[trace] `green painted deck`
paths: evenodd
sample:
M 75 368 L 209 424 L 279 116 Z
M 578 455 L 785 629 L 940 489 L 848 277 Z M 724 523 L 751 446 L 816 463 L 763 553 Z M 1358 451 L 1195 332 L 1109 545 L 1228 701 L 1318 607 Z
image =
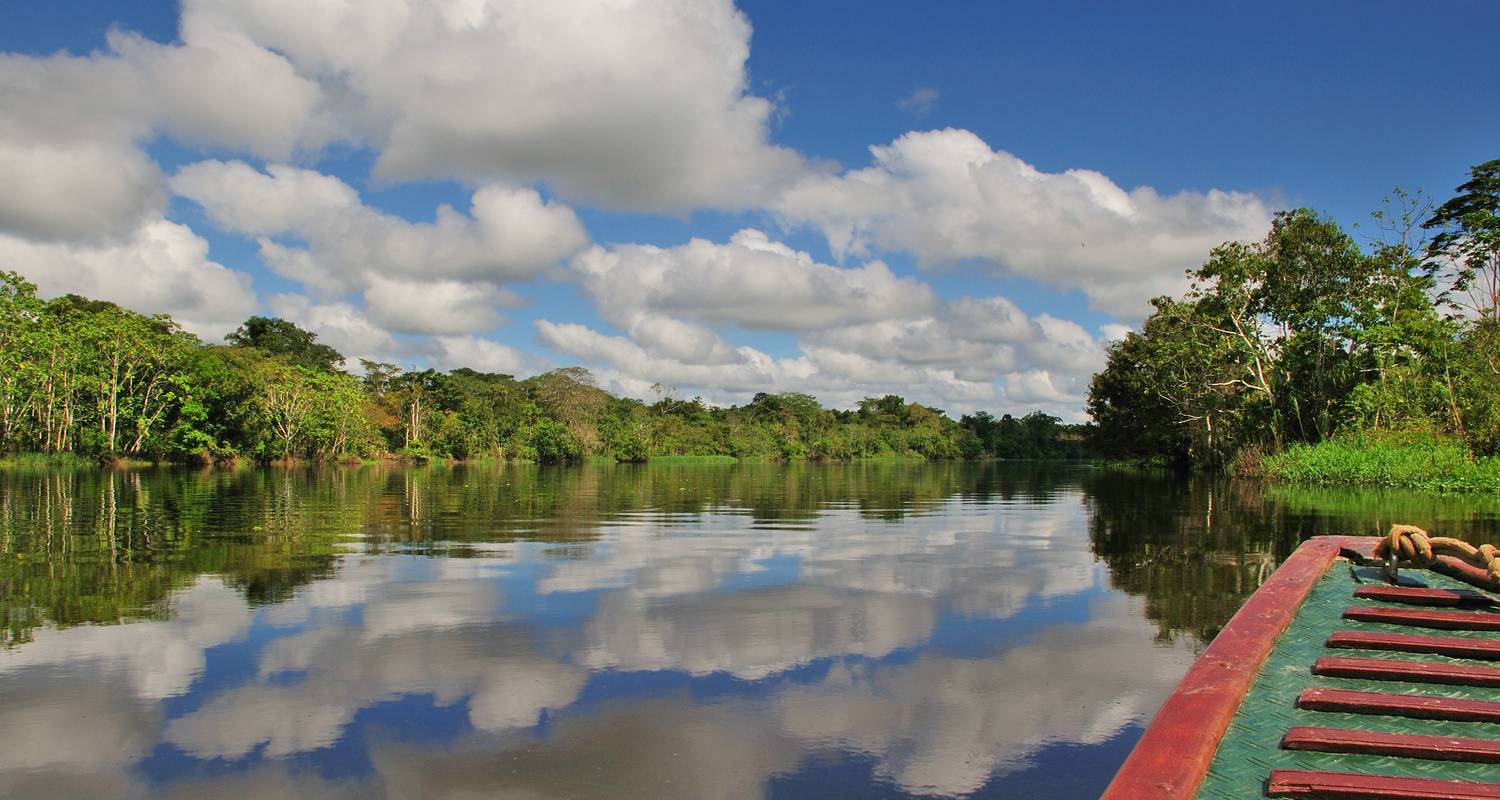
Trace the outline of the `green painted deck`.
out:
M 1331 649 L 1324 642 L 1335 631 L 1425 634 L 1499 641 L 1497 633 L 1422 629 L 1400 625 L 1351 621 L 1341 616 L 1350 605 L 1402 608 L 1412 607 L 1353 598 L 1357 586 L 1346 561 L 1336 561 L 1317 582 L 1261 669 L 1218 747 L 1196 797 L 1239 800 L 1264 796 L 1267 778 L 1272 769 L 1293 769 L 1500 783 L 1500 764 L 1482 764 L 1399 757 L 1324 753 L 1281 749 L 1282 738 L 1291 727 L 1306 726 L 1500 740 L 1500 726 L 1494 723 L 1432 721 L 1373 715 L 1320 712 L 1295 708 L 1298 695 L 1308 688 L 1344 689 L 1500 702 L 1500 689 L 1325 677 L 1312 674 L 1311 666 L 1319 657 L 1334 656 L 1393 659 L 1472 665 L 1500 666 L 1500 662 L 1449 658 L 1442 656 L 1369 650 Z M 1436 588 L 1473 589 L 1468 585 L 1422 569 L 1401 573 Z M 1356 569 L 1367 584 L 1380 583 L 1377 571 L 1371 569 Z

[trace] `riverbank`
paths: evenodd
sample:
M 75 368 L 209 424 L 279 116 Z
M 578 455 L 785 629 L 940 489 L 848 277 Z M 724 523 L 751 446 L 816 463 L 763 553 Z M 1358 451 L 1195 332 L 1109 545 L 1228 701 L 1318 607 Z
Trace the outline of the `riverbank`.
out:
M 64 469 L 87 469 L 105 467 L 134 467 L 153 466 L 156 462 L 147 460 L 119 458 L 107 462 L 96 458 L 88 458 L 72 453 L 19 453 L 0 457 L 0 467 L 7 468 Z
M 165 467 L 196 467 L 230 469 L 252 466 L 288 467 L 340 465 L 349 466 L 384 464 L 420 466 L 430 464 L 463 465 L 521 465 L 542 463 L 532 460 L 496 457 L 456 458 L 423 458 L 400 454 L 382 454 L 374 457 L 330 459 L 290 458 L 259 462 L 252 459 L 199 460 L 191 462 L 120 458 L 109 460 L 92 459 L 72 454 L 19 453 L 0 458 L 0 469 L 97 469 Z M 565 465 L 609 465 L 631 463 L 648 463 L 654 465 L 695 465 L 712 464 L 897 463 L 978 462 L 1004 460 L 990 458 L 960 459 L 934 459 L 915 454 L 895 454 L 839 459 L 822 459 L 806 458 L 784 459 L 761 456 L 740 457 L 718 454 L 700 455 L 670 455 L 650 456 L 639 462 L 625 462 L 606 456 L 593 456 L 583 459 L 558 463 Z
M 1359 435 L 1341 436 L 1312 445 L 1294 445 L 1285 451 L 1262 459 L 1260 468 L 1267 477 L 1288 481 L 1321 484 L 1354 484 L 1399 487 L 1441 492 L 1469 492 L 1500 493 L 1500 458 L 1477 458 L 1458 440 L 1421 433 L 1388 433 L 1379 435 Z

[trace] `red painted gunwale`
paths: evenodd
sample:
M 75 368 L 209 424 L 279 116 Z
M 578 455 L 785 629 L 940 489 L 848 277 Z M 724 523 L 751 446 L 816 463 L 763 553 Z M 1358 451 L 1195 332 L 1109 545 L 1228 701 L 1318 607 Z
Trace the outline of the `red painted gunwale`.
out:
M 1413 695 L 1320 688 L 1304 689 L 1297 699 L 1297 706 L 1303 709 L 1319 711 L 1397 716 L 1419 719 L 1482 722 L 1500 722 L 1500 702 L 1459 699 L 1427 695 Z
M 1459 781 L 1278 769 L 1271 772 L 1266 794 L 1275 797 L 1317 798 L 1325 800 L 1495 800 L 1500 797 L 1500 785 Z
M 1344 618 L 1358 621 L 1449 630 L 1500 631 L 1500 614 L 1486 612 L 1417 610 L 1368 606 L 1350 606 L 1343 614 Z
M 1281 746 L 1286 749 L 1334 753 L 1346 753 L 1485 763 L 1500 763 L 1500 740 L 1393 733 L 1322 727 L 1298 726 L 1290 729 L 1284 737 Z
M 1344 548 L 1368 554 L 1378 537 L 1321 536 L 1306 540 L 1246 602 L 1195 663 L 1160 710 L 1103 795 L 1103 800 L 1142 800 L 1192 797 L 1200 786 L 1219 743 L 1260 668 L 1307 595 Z
M 1444 655 L 1451 657 L 1486 660 L 1500 660 L 1500 641 L 1398 633 L 1382 633 L 1362 631 L 1336 631 L 1327 639 L 1326 645 L 1331 648 L 1360 649 Z
M 1487 596 L 1473 591 L 1379 585 L 1366 585 L 1358 588 L 1354 593 L 1354 598 L 1412 605 L 1448 607 L 1463 606 L 1492 606 L 1496 603 Z
M 1378 658 L 1350 657 L 1319 657 L 1314 664 L 1313 673 L 1321 676 L 1465 686 L 1500 687 L 1500 668 Z

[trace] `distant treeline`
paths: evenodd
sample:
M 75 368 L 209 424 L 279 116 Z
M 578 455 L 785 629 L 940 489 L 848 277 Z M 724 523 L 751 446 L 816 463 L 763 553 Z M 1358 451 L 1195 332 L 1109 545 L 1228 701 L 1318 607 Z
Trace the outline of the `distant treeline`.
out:
M 111 303 L 70 295 L 44 301 L 33 286 L 16 273 L 0 273 L 0 452 L 66 454 L 101 460 L 124 458 L 207 463 L 247 458 L 262 461 L 289 459 L 338 460 L 386 456 L 560 462 L 597 458 L 639 462 L 654 456 L 711 455 L 778 460 L 843 460 L 886 457 L 942 459 L 1087 457 L 1087 429 L 1039 412 L 1017 418 L 980 413 L 954 421 L 942 411 L 891 395 L 863 400 L 855 410 L 832 410 L 801 393 L 759 394 L 747 405 L 721 408 L 668 395 L 650 404 L 605 392 L 583 368 L 560 369 L 523 380 L 468 369 L 403 371 L 394 364 L 362 361 L 362 377 L 345 372 L 343 355 L 288 321 L 254 316 L 226 338 L 228 345 L 206 345 L 164 315 L 144 316 Z
M 1255 468 L 1265 456 L 1294 446 L 1346 440 L 1420 443 L 1452 439 L 1474 456 L 1500 453 L 1500 159 L 1477 165 L 1453 198 L 1438 207 L 1398 191 L 1386 210 L 1375 213 L 1375 235 L 1365 248 L 1331 220 L 1305 209 L 1280 213 L 1263 242 L 1223 244 L 1193 273 L 1193 287 L 1182 297 L 1158 297 L 1143 327 L 1110 347 L 1107 367 L 1092 380 L 1089 409 L 1098 426 L 1098 444 L 1104 455 Z M 1361 446 L 1342 449 L 1363 458 L 1390 450 Z

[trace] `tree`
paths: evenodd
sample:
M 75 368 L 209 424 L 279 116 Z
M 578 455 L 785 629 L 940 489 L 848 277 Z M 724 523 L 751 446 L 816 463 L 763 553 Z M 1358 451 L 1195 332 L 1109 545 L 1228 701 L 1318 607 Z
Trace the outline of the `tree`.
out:
M 344 373 L 312 372 L 311 377 L 314 406 L 309 416 L 307 434 L 312 453 L 332 460 L 364 453 L 374 438 L 373 426 L 366 410 L 367 398 L 358 380 Z
M 43 303 L 36 297 L 36 286 L 15 272 L 2 272 L 0 276 L 0 451 L 16 448 L 19 444 L 19 428 L 33 401 L 37 385 L 43 378 L 39 362 Z
M 558 463 L 578 460 L 583 454 L 582 447 L 569 428 L 560 422 L 550 419 L 544 419 L 537 422 L 532 433 L 532 445 L 538 461 L 545 463 Z
M 137 455 L 149 450 L 165 456 L 166 442 L 157 438 L 181 407 L 188 355 L 201 344 L 166 316 L 147 317 L 111 303 L 67 295 L 45 303 L 32 331 L 33 348 L 41 378 L 32 404 L 39 448 L 47 452 L 84 451 L 109 458 L 121 454 Z
M 84 376 L 91 353 L 79 346 L 81 338 L 76 332 L 80 324 L 76 318 L 83 313 L 74 302 L 77 298 L 69 296 L 47 302 L 32 334 L 39 388 L 32 409 L 35 419 L 33 438 L 35 448 L 46 453 L 72 452 L 78 446 L 77 435 L 81 427 L 81 409 L 87 408 L 83 390 Z
M 256 423 L 259 391 L 254 367 L 266 358 L 256 350 L 219 346 L 189 348 L 182 371 L 182 402 L 166 436 L 168 452 L 175 458 L 206 463 L 231 460 L 251 441 Z
M 1372 213 L 1381 232 L 1372 240 L 1366 302 L 1360 306 L 1351 337 L 1362 373 L 1360 382 L 1350 391 L 1346 404 L 1348 419 L 1366 429 L 1421 427 L 1436 419 L 1456 431 L 1463 430 L 1463 419 L 1455 404 L 1451 370 L 1456 322 L 1442 317 L 1433 301 L 1434 277 L 1421 264 L 1420 254 L 1425 250 L 1419 219 L 1431 212 L 1431 202 L 1419 193 L 1415 195 L 1396 189 L 1384 208 Z
M 429 413 L 432 405 L 428 396 L 439 390 L 442 378 L 436 371 L 428 369 L 419 371 L 408 371 L 392 381 L 390 394 L 401 408 L 403 448 L 422 448 L 431 437 L 428 436 Z
M 274 357 L 261 363 L 257 371 L 263 424 L 268 435 L 264 443 L 263 453 L 288 460 L 304 442 L 308 427 L 313 422 L 316 405 L 317 371 Z
M 980 454 L 993 456 L 997 454 L 997 438 L 1000 426 L 1000 421 L 987 411 L 979 411 L 971 415 L 963 415 L 959 421 L 960 427 L 972 433 Z M 1009 419 L 1009 415 L 1005 415 L 1005 419 Z
M 1500 322 L 1500 159 L 1493 159 L 1470 168 L 1470 179 L 1456 188 L 1457 195 L 1439 207 L 1422 227 L 1437 232 L 1426 250 L 1426 265 L 1433 274 L 1446 276 L 1443 299 L 1477 316 Z
M 1462 415 L 1463 425 L 1461 433 L 1477 454 L 1500 455 L 1500 322 L 1485 317 L 1464 328 L 1454 348 L 1451 388 L 1454 409 Z
M 598 388 L 592 374 L 581 366 L 554 370 L 526 381 L 538 405 L 568 428 L 572 439 L 585 455 L 599 451 L 599 419 L 608 407 L 610 395 Z
M 289 363 L 330 373 L 343 365 L 345 358 L 332 347 L 316 342 L 316 335 L 282 319 L 252 316 L 235 331 L 226 336 L 226 341 L 232 345 L 253 348 L 273 356 L 281 356 Z
M 1245 368 L 1245 374 L 1229 378 L 1235 388 L 1254 393 L 1265 406 L 1270 443 L 1278 447 L 1287 440 L 1316 441 L 1329 435 L 1336 424 L 1335 408 L 1357 380 L 1357 366 L 1351 356 L 1353 335 L 1369 301 L 1372 262 L 1337 224 L 1304 208 L 1277 214 L 1264 242 L 1254 245 L 1229 244 L 1215 250 L 1208 262 L 1194 274 L 1196 282 L 1189 298 L 1202 304 L 1206 319 L 1221 317 L 1230 324 L 1214 329 L 1224 337 Z
M 1192 276 L 1195 283 L 1182 299 L 1158 298 L 1144 328 L 1110 347 L 1108 364 L 1091 385 L 1090 410 L 1099 425 L 1099 444 L 1111 455 L 1153 455 L 1202 463 L 1225 463 L 1249 449 L 1278 449 L 1292 442 L 1317 442 L 1349 427 L 1362 429 L 1443 427 L 1478 442 L 1468 427 L 1483 423 L 1486 366 L 1482 347 L 1462 348 L 1457 325 L 1440 317 L 1432 299 L 1434 280 L 1419 262 L 1418 213 L 1425 213 L 1421 198 L 1396 191 L 1393 212 L 1376 212 L 1383 235 L 1367 253 L 1331 220 L 1304 209 L 1278 213 L 1263 242 L 1222 244 Z M 1162 419 L 1174 419 L 1185 428 L 1177 435 L 1162 427 Z
M 1174 463 L 1209 460 L 1215 448 L 1215 415 L 1220 419 L 1219 428 L 1225 428 L 1223 400 L 1242 377 L 1212 380 L 1215 373 L 1221 373 L 1226 363 L 1224 325 L 1199 322 L 1196 317 L 1201 311 L 1195 304 L 1158 296 L 1151 302 L 1155 310 L 1139 332 L 1132 332 L 1108 346 L 1106 367 L 1092 378 L 1087 409 L 1097 425 L 1096 444 L 1105 455 L 1118 458 L 1161 458 Z
M 535 414 L 537 408 L 524 394 L 510 375 L 477 372 L 464 367 L 452 371 L 437 383 L 429 403 L 443 415 L 436 449 L 459 458 L 490 457 L 501 455 Z
M 375 361 L 368 359 L 360 359 L 360 363 L 364 373 L 362 381 L 365 390 L 372 400 L 379 402 L 384 399 L 386 392 L 390 390 L 396 380 L 401 374 L 400 368 L 392 363 Z

